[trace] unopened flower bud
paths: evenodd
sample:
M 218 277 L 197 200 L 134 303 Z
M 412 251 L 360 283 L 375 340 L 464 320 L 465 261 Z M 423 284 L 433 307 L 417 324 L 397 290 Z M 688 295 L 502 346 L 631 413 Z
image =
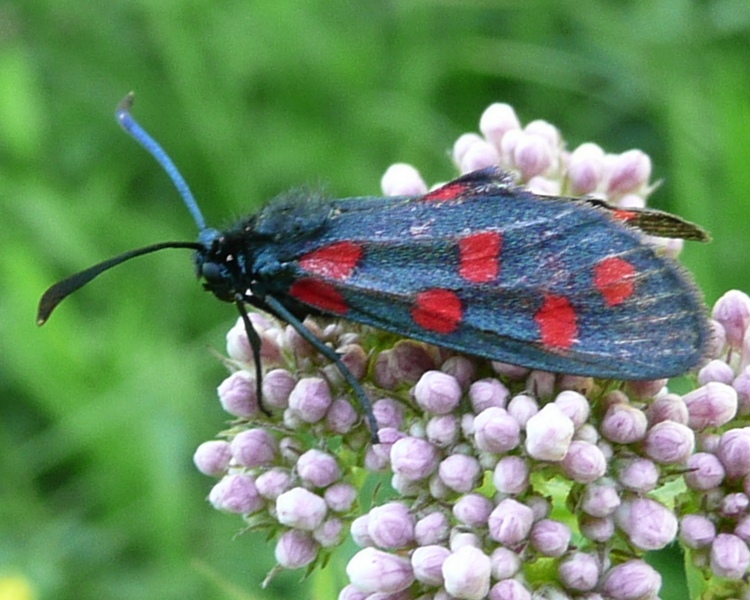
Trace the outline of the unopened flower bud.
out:
M 428 441 L 418 438 L 406 436 L 398 440 L 390 447 L 390 462 L 394 472 L 414 481 L 422 480 L 431 475 L 438 468 L 438 449 Z
M 341 434 L 349 433 L 359 419 L 359 415 L 351 403 L 343 399 L 338 399 L 333 401 L 326 414 L 325 418 L 327 428 L 334 433 Z
M 696 431 L 700 431 L 707 428 L 719 427 L 729 422 L 736 414 L 738 406 L 738 398 L 736 390 L 729 385 L 714 381 L 688 393 L 683 398 L 689 413 L 689 427 Z
M 452 154 L 452 158 L 456 166 L 460 166 L 466 154 L 471 146 L 478 142 L 488 141 L 490 140 L 485 140 L 479 135 L 475 133 L 466 133 L 459 136 L 453 146 Z
M 647 456 L 659 464 L 680 464 L 686 461 L 693 452 L 695 447 L 695 434 L 688 426 L 670 421 L 662 421 L 649 429 L 645 439 L 643 447 Z
M 218 477 L 225 474 L 231 458 L 230 444 L 223 440 L 211 440 L 201 444 L 196 450 L 193 457 L 193 461 L 198 470 L 202 473 L 209 476 Z
M 478 493 L 471 493 L 463 496 L 453 505 L 453 514 L 460 522 L 470 527 L 482 527 L 486 526 L 488 518 L 493 509 L 493 503 L 486 497 Z
M 253 428 L 239 433 L 235 436 L 231 443 L 232 456 L 237 464 L 248 467 L 257 467 L 271 464 L 275 459 L 277 455 L 278 444 L 275 438 L 267 430 L 260 428 Z
M 279 495 L 276 500 L 276 508 L 277 518 L 280 523 L 287 526 L 307 531 L 312 531 L 321 525 L 327 514 L 327 506 L 323 498 L 302 487 L 296 487 Z
M 635 149 L 624 152 L 614 157 L 610 165 L 610 170 L 608 186 L 607 190 L 610 195 L 622 195 L 629 192 L 639 191 L 647 185 L 651 174 L 651 161 L 649 156 L 640 150 Z
M 590 413 L 590 405 L 588 400 L 580 393 L 570 390 L 566 390 L 557 395 L 554 402 L 567 417 L 571 419 L 576 430 L 587 421 Z
M 244 418 L 255 416 L 258 412 L 257 392 L 256 387 L 255 378 L 245 371 L 237 371 L 224 380 L 217 389 L 219 399 L 223 409 L 231 415 Z
M 738 580 L 744 576 L 750 567 L 750 552 L 746 543 L 741 539 L 735 535 L 731 534 L 721 533 L 716 536 L 711 546 L 710 557 L 710 563 L 712 571 L 720 577 Z
M 403 405 L 399 402 L 390 398 L 385 398 L 376 401 L 372 407 L 373 415 L 380 429 L 387 428 L 399 429 L 402 426 L 404 418 L 404 412 Z
M 288 471 L 284 469 L 277 468 L 266 471 L 258 476 L 255 483 L 259 494 L 266 499 L 275 501 L 278 496 L 292 487 L 292 477 Z
M 600 573 L 599 560 L 591 554 L 584 552 L 574 552 L 561 561 L 558 568 L 558 572 L 561 582 L 566 589 L 576 592 L 585 592 L 594 589 L 598 581 Z
M 587 538 L 595 542 L 604 543 L 609 541 L 615 535 L 615 525 L 613 517 L 594 517 L 583 515 L 579 520 L 579 527 L 583 535 Z
M 421 546 L 444 543 L 448 538 L 450 528 L 450 524 L 447 517 L 443 512 L 435 511 L 418 520 L 414 528 L 415 542 Z
M 462 173 L 467 173 L 495 165 L 499 164 L 499 154 L 496 148 L 491 144 L 483 140 L 479 140 L 469 146 L 464 153 L 458 166 Z
M 414 573 L 415 578 L 422 583 L 431 586 L 441 586 L 443 582 L 442 567 L 445 560 L 451 553 L 446 547 L 438 545 L 418 546 L 413 552 L 411 556 L 411 563 Z
M 445 590 L 454 597 L 465 600 L 480 600 L 487 596 L 490 587 L 491 569 L 490 558 L 480 550 L 472 546 L 467 545 L 460 548 L 444 559 L 442 570 Z
M 294 569 L 303 567 L 308 565 L 316 558 L 319 547 L 309 532 L 292 529 L 281 535 L 276 544 L 275 551 L 275 557 L 278 564 L 284 568 L 289 569 Z
M 268 409 L 278 409 L 282 410 L 288 407 L 289 400 L 289 396 L 297 381 L 295 377 L 286 369 L 273 369 L 264 375 L 262 383 L 263 405 Z
M 493 474 L 493 483 L 498 492 L 505 494 L 517 495 L 522 493 L 528 488 L 529 482 L 529 465 L 521 456 L 504 456 L 496 464 Z
M 687 407 L 682 397 L 675 394 L 665 394 L 649 403 L 646 412 L 649 424 L 652 426 L 660 422 L 668 420 L 686 425 L 688 424 L 689 415 Z
M 492 539 L 505 545 L 511 547 L 521 542 L 527 538 L 532 526 L 534 517 L 533 512 L 529 507 L 513 499 L 507 498 L 499 503 L 490 515 L 488 520 L 489 534 Z
M 324 494 L 324 498 L 330 510 L 341 513 L 349 511 L 352 507 L 357 497 L 357 489 L 353 485 L 346 483 L 340 482 L 332 485 L 325 490 Z
M 549 143 L 541 136 L 525 133 L 517 140 L 513 153 L 513 164 L 520 171 L 522 180 L 527 181 L 533 177 L 544 173 L 549 169 L 552 164 L 552 152 Z
M 476 365 L 468 357 L 460 356 L 452 356 L 445 361 L 440 367 L 440 371 L 445 373 L 455 378 L 462 390 L 466 390 L 474 379 L 476 375 Z
M 529 535 L 529 539 L 533 547 L 543 556 L 556 557 L 562 556 L 568 549 L 571 536 L 571 531 L 566 525 L 558 521 L 551 519 L 542 519 L 534 524 Z
M 702 385 L 712 382 L 718 382 L 730 385 L 735 376 L 733 370 L 725 361 L 714 359 L 699 370 L 698 377 L 698 382 Z
M 732 479 L 743 477 L 750 473 L 750 427 L 743 427 L 745 428 L 732 429 L 724 433 L 721 437 L 717 451 L 717 456 L 721 462 L 725 470 L 727 476 Z
M 678 523 L 674 513 L 658 502 L 649 498 L 637 498 L 631 501 L 624 502 L 616 511 L 615 518 L 618 525 L 628 536 L 632 544 L 643 550 L 657 550 L 663 548 L 675 539 L 678 528 Z
M 613 483 L 600 483 L 586 486 L 584 493 L 581 499 L 581 508 L 585 513 L 594 517 L 605 517 L 613 514 L 620 505 L 621 501 L 617 489 Z
M 315 423 L 324 418 L 332 402 L 330 390 L 327 383 L 324 379 L 315 377 L 304 378 L 297 382 L 289 397 L 289 409 L 306 423 Z
M 265 504 L 258 492 L 253 478 L 246 474 L 234 474 L 223 477 L 211 490 L 208 499 L 212 506 L 218 510 L 240 514 L 250 514 L 260 510 Z
M 526 424 L 526 437 L 525 446 L 526 450 L 530 455 L 538 460 L 553 461 L 559 461 L 563 459 L 568 451 L 574 431 L 573 421 L 568 417 L 553 403 L 548 403 L 539 412 L 528 420 Z
M 563 470 L 568 477 L 574 481 L 582 483 L 592 483 L 605 474 L 607 467 L 607 461 L 601 450 L 594 444 L 584 441 L 572 441 L 564 458 L 561 463 Z
M 505 409 L 497 407 L 491 407 L 484 410 L 476 416 L 473 423 L 475 443 L 480 450 L 498 454 L 507 452 L 517 447 L 520 442 L 520 424 Z
M 702 452 L 694 454 L 688 458 L 687 465 L 687 470 L 684 476 L 687 486 L 693 490 L 706 491 L 718 487 L 722 482 L 725 476 L 725 470 L 720 460 L 713 454 Z
M 459 434 L 459 420 L 457 416 L 451 414 L 449 415 L 437 415 L 428 420 L 425 430 L 427 440 L 441 448 L 449 447 L 457 441 Z
M 514 579 L 505 579 L 497 582 L 491 589 L 488 596 L 488 600 L 532 600 L 532 593 L 521 581 Z
M 539 406 L 536 400 L 531 396 L 527 394 L 518 394 L 508 402 L 507 409 L 508 414 L 517 421 L 521 428 L 525 427 L 528 420 L 539 412 Z
M 624 444 L 632 443 L 641 440 L 645 436 L 648 426 L 648 422 L 645 414 L 640 410 L 627 404 L 613 404 L 607 410 L 603 418 L 601 426 L 602 433 L 609 441 Z
M 618 480 L 626 489 L 641 493 L 646 493 L 653 490 L 658 483 L 660 474 L 659 469 L 653 461 L 643 458 L 627 460 L 618 471 Z
M 712 317 L 721 324 L 726 333 L 726 339 L 728 344 L 736 349 L 741 349 L 744 335 L 750 323 L 750 297 L 743 292 L 736 290 L 730 290 L 717 300 L 713 308 Z
M 750 505 L 750 500 L 746 494 L 738 492 L 728 494 L 722 498 L 719 509 L 719 513 L 724 517 L 729 518 L 737 518 L 746 513 L 748 508 Z
M 614 567 L 605 574 L 601 589 L 604 596 L 613 600 L 637 600 L 656 597 L 661 587 L 662 580 L 660 574 L 652 567 L 643 560 L 631 560 Z
M 373 548 L 364 548 L 352 557 L 346 568 L 347 575 L 352 584 L 359 590 L 367 592 L 395 593 L 406 589 L 414 582 L 414 575 L 410 559 Z
M 341 470 L 335 458 L 329 454 L 316 449 L 311 449 L 300 456 L 297 463 L 297 472 L 304 483 L 311 487 L 316 487 L 320 488 L 329 486 L 341 477 Z
M 521 125 L 513 107 L 508 104 L 502 103 L 493 103 L 482 113 L 479 124 L 479 129 L 486 139 L 497 148 L 501 147 L 502 139 L 509 130 L 520 130 Z
M 500 546 L 495 548 L 490 556 L 493 579 L 500 580 L 512 577 L 521 570 L 521 558 L 516 552 L 504 547 Z
M 427 186 L 416 168 L 411 165 L 404 163 L 396 163 L 389 166 L 381 179 L 381 188 L 385 196 L 407 196 L 420 195 L 427 192 Z
M 584 143 L 576 148 L 571 154 L 568 165 L 568 178 L 570 182 L 572 196 L 577 196 L 589 194 L 595 191 L 598 187 L 601 181 L 604 171 L 604 152 L 598 145 L 591 143 Z
M 503 383 L 496 379 L 483 379 L 473 382 L 469 389 L 468 396 L 474 413 L 478 414 L 488 408 L 493 407 L 505 408 L 510 395 L 508 388 Z
M 680 531 L 679 536 L 682 542 L 688 547 L 692 549 L 696 549 L 708 547 L 713 541 L 716 535 L 716 528 L 713 522 L 705 516 L 694 514 L 689 514 L 682 517 L 680 524 Z
M 453 454 L 444 459 L 439 465 L 438 470 L 440 478 L 446 486 L 455 491 L 461 493 L 466 493 L 472 490 L 476 485 L 478 480 L 482 473 L 481 467 L 478 461 L 473 457 L 460 454 Z
M 418 381 L 414 389 L 414 397 L 418 405 L 427 412 L 438 415 L 452 413 L 458 405 L 461 397 L 461 388 L 457 380 L 452 376 L 440 371 L 427 371 Z
M 327 518 L 321 525 L 312 532 L 313 539 L 324 548 L 332 548 L 341 544 L 344 536 L 344 524 L 339 518 Z
M 350 526 L 350 534 L 355 544 L 361 547 L 370 547 L 375 545 L 368 532 L 369 514 L 364 514 L 354 519 Z
M 393 549 L 404 548 L 414 541 L 414 519 L 405 505 L 400 502 L 390 502 L 370 509 L 367 527 L 368 534 L 376 546 L 385 549 Z

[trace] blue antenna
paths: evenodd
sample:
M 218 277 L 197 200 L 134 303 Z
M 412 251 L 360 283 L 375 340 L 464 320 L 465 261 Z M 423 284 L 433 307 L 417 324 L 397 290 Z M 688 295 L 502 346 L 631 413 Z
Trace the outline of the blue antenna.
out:
M 159 144 L 135 121 L 130 112 L 134 98 L 134 93 L 130 92 L 119 104 L 115 112 L 115 116 L 122 128 L 152 155 L 163 168 L 174 184 L 197 225 L 201 233 L 200 239 L 213 237 L 207 231 L 206 222 L 187 183 L 171 159 Z

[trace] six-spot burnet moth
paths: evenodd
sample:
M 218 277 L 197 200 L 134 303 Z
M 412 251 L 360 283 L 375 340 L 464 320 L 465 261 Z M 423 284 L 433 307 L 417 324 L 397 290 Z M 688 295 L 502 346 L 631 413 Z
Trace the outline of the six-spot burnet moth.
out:
M 321 313 L 340 317 L 469 354 L 546 371 L 625 380 L 647 380 L 679 375 L 698 365 L 706 353 L 710 329 L 701 297 L 686 272 L 675 262 L 645 243 L 643 234 L 703 241 L 709 238 L 702 228 L 663 212 L 646 209 L 619 209 L 601 201 L 536 195 L 514 184 L 511 176 L 494 167 L 469 173 L 423 195 L 403 197 L 369 197 L 336 200 L 290 192 L 223 232 L 208 227 L 186 183 L 164 150 L 131 118 L 132 93 L 117 107 L 116 116 L 121 126 L 152 154 L 172 179 L 199 229 L 198 242 L 164 242 L 136 249 L 86 269 L 50 287 L 39 302 L 38 321 L 42 325 L 63 299 L 117 263 L 166 248 L 194 249 L 196 270 L 205 288 L 221 300 L 235 303 L 243 320 L 255 362 L 257 392 L 261 401 L 260 338 L 247 315 L 246 304 L 263 310 L 290 324 L 302 337 L 336 365 L 361 402 L 373 433 L 377 428 L 367 395 L 336 352 L 314 336 L 302 322 L 306 315 Z

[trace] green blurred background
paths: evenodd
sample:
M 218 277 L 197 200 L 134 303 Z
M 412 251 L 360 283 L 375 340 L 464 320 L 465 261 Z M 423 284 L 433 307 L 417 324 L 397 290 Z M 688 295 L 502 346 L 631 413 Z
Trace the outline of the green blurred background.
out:
M 415 163 L 430 182 L 454 175 L 447 153 L 458 134 L 475 130 L 482 110 L 493 101 L 511 102 L 524 122 L 543 117 L 561 128 L 571 147 L 593 140 L 614 153 L 637 147 L 653 156 L 654 178 L 665 181 L 650 203 L 703 224 L 715 237 L 709 246 L 690 245 L 682 255 L 711 304 L 729 287 L 750 291 L 747 203 L 750 186 L 750 4 L 745 0 L 441 2 L 246 1 L 158 0 L 94 2 L 63 0 L 5 0 L 0 6 L 0 417 L 0 576 L 21 576 L 32 586 L 32 597 L 61 599 L 138 598 L 335 598 L 347 557 L 333 563 L 324 576 L 300 584 L 301 573 L 283 574 L 264 592 L 258 585 L 273 563 L 272 545 L 256 534 L 237 536 L 241 520 L 211 510 L 204 499 L 213 481 L 193 471 L 192 449 L 222 429 L 225 419 L 213 391 L 225 373 L 210 349 L 221 349 L 236 313 L 200 291 L 186 251 L 165 252 L 124 265 L 66 301 L 43 330 L 33 324 L 37 300 L 47 285 L 72 272 L 127 249 L 158 241 L 194 239 L 195 227 L 163 172 L 113 121 L 113 108 L 128 90 L 137 90 L 136 117 L 162 142 L 193 187 L 210 224 L 224 226 L 290 186 L 323 183 L 336 196 L 378 194 L 380 174 L 395 160 Z M 685 597 L 669 578 L 663 598 Z M 679 571 L 679 557 L 661 557 Z

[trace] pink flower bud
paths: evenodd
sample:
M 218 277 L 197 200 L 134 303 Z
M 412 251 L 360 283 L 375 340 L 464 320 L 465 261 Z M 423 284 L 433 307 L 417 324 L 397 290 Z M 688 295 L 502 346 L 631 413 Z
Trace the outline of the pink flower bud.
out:
M 344 536 L 344 523 L 336 517 L 327 519 L 317 528 L 312 533 L 314 540 L 324 548 L 332 548 L 341 544 Z
M 650 402 L 646 410 L 646 412 L 649 424 L 652 426 L 660 422 L 668 420 L 686 425 L 688 424 L 689 415 L 687 407 L 682 397 L 675 394 L 666 394 Z
M 561 582 L 566 589 L 576 592 L 584 592 L 593 590 L 599 579 L 600 572 L 599 561 L 596 557 L 591 554 L 584 552 L 574 552 L 561 561 L 558 568 L 558 572 Z
M 464 157 L 471 146 L 478 142 L 489 141 L 483 139 L 481 136 L 475 133 L 466 133 L 459 136 L 453 146 L 452 155 L 452 159 L 456 166 L 460 166 Z
M 737 393 L 738 401 L 738 415 L 747 416 L 750 412 L 750 367 L 745 367 L 733 381 L 732 386 Z
M 590 406 L 588 400 L 581 394 L 574 391 L 568 390 L 560 393 L 554 400 L 554 404 L 558 406 L 564 415 L 571 419 L 576 430 L 587 421 L 590 413 Z
M 685 462 L 693 452 L 695 447 L 695 435 L 692 429 L 684 425 L 670 421 L 659 422 L 648 430 L 643 447 L 647 456 L 659 464 L 680 464 Z
M 587 538 L 595 542 L 604 543 L 608 542 L 615 535 L 615 525 L 613 517 L 593 517 L 584 515 L 579 520 L 579 527 L 583 535 Z
M 652 168 L 650 157 L 639 149 L 626 151 L 614 157 L 610 165 L 610 173 L 608 185 L 608 194 L 617 196 L 630 192 L 640 191 L 647 185 L 650 177 Z
M 549 403 L 527 421 L 526 426 L 526 435 L 525 447 L 527 452 L 535 459 L 549 461 L 561 461 L 567 453 L 574 433 L 574 425 L 572 420 L 568 417 L 553 403 Z
M 507 411 L 510 416 L 517 421 L 521 428 L 525 427 L 529 419 L 540 411 L 537 401 L 531 396 L 527 394 L 520 394 L 513 397 L 509 402 L 507 406 Z
M 429 514 L 422 518 L 416 523 L 414 531 L 415 539 L 416 543 L 422 546 L 444 543 L 448 538 L 450 528 L 450 524 L 446 515 L 443 512 L 437 511 Z
M 750 567 L 750 552 L 746 543 L 741 539 L 735 535 L 722 533 L 717 535 L 711 546 L 710 557 L 711 570 L 718 576 L 738 580 L 742 578 Z
M 529 539 L 533 547 L 542 555 L 552 557 L 558 557 L 563 555 L 568 549 L 571 537 L 571 532 L 569 528 L 561 522 L 551 519 L 542 519 L 534 524 L 529 535 Z
M 572 441 L 565 456 L 562 461 L 561 465 L 564 472 L 570 479 L 580 483 L 592 483 L 605 474 L 607 467 L 607 461 L 601 450 L 595 445 L 585 441 Z
M 256 482 L 256 486 L 259 494 L 266 499 L 275 501 L 278 496 L 292 487 L 292 477 L 288 471 L 281 469 L 271 469 L 257 476 Z
M 488 408 L 493 407 L 505 408 L 510 395 L 508 388 L 503 383 L 496 379 L 482 379 L 471 384 L 468 395 L 474 413 L 478 414 Z
M 478 461 L 474 457 L 458 454 L 454 454 L 444 459 L 439 465 L 438 470 L 440 478 L 446 486 L 455 491 L 461 493 L 466 493 L 474 489 L 482 473 L 481 467 Z
M 422 480 L 431 475 L 438 468 L 438 449 L 431 443 L 420 438 L 410 437 L 403 437 L 392 445 L 390 451 L 390 460 L 393 472 L 414 481 Z
M 255 429 L 246 430 L 237 434 L 231 443 L 232 456 L 237 464 L 248 467 L 257 467 L 271 464 L 276 459 L 278 444 L 275 438 L 267 430 L 260 428 L 253 428 Z
M 744 515 L 738 520 L 737 524 L 734 529 L 733 533 L 746 542 L 750 542 L 750 515 Z M 714 533 L 715 535 L 715 528 Z
M 652 491 L 656 486 L 659 480 L 660 473 L 658 468 L 653 461 L 643 458 L 637 458 L 626 461 L 619 470 L 618 477 L 619 482 L 627 489 L 640 493 L 646 493 Z
M 589 194 L 593 192 L 598 188 L 603 176 L 604 170 L 604 152 L 598 145 L 591 143 L 584 143 L 578 147 L 571 153 L 568 165 L 568 177 L 571 188 L 571 195 L 578 196 Z
M 628 536 L 633 545 L 643 550 L 657 550 L 663 548 L 675 539 L 678 528 L 678 523 L 674 513 L 658 502 L 649 498 L 637 498 L 631 501 L 624 502 L 617 510 L 615 514 L 615 519 L 618 525 Z
M 612 568 L 605 575 L 601 590 L 604 596 L 613 600 L 637 600 L 656 597 L 661 587 L 662 580 L 660 574 L 643 560 L 631 560 Z
M 297 382 L 289 397 L 289 409 L 303 421 L 306 423 L 315 423 L 324 418 L 332 402 L 330 390 L 325 380 L 321 378 L 311 377 L 304 378 Z
M 443 582 L 442 567 L 445 560 L 451 553 L 446 547 L 437 545 L 420 546 L 414 550 L 411 556 L 411 563 L 415 578 L 422 583 L 431 586 L 441 586 Z
M 453 514 L 460 522 L 470 527 L 482 527 L 486 526 L 488 518 L 493 509 L 493 503 L 486 497 L 478 493 L 471 493 L 463 496 L 453 505 Z
M 521 126 L 520 122 L 512 106 L 504 103 L 493 103 L 484 111 L 480 119 L 479 128 L 484 137 L 497 148 L 501 147 L 502 139 L 509 130 L 520 130 Z
M 197 469 L 203 474 L 214 477 L 218 477 L 225 474 L 231 458 L 231 452 L 229 443 L 222 440 L 211 440 L 203 443 L 197 448 L 193 456 L 193 461 Z
M 426 425 L 425 431 L 427 439 L 438 447 L 442 448 L 446 448 L 452 445 L 457 441 L 459 434 L 459 421 L 457 415 L 440 415 L 430 418 Z
M 703 452 L 699 452 L 690 456 L 687 462 L 687 470 L 684 476 L 687 486 L 693 490 L 706 491 L 718 487 L 724 479 L 725 475 L 725 469 L 719 460 L 715 455 Z
M 507 452 L 517 447 L 520 442 L 520 424 L 505 409 L 497 407 L 491 407 L 484 410 L 476 416 L 473 423 L 475 443 L 478 448 L 483 451 L 499 454 Z
M 505 494 L 517 495 L 522 493 L 528 488 L 529 482 L 529 467 L 526 461 L 522 458 L 518 456 L 504 456 L 496 464 L 493 474 L 493 483 L 498 492 Z
M 698 380 L 701 385 L 705 385 L 712 382 L 718 382 L 726 384 L 731 384 L 735 376 L 732 368 L 725 362 L 721 360 L 714 359 L 700 369 L 698 376 Z
M 356 587 L 351 584 L 348 584 L 341 590 L 338 596 L 337 600 L 367 600 L 370 595 L 369 593 L 360 591 Z
M 414 542 L 414 519 L 405 505 L 399 502 L 390 502 L 370 509 L 367 529 L 369 536 L 376 546 L 385 549 L 394 549 L 403 548 Z
M 738 350 L 742 348 L 743 338 L 750 322 L 750 297 L 746 294 L 737 290 L 730 290 L 717 300 L 713 308 L 712 317 L 721 324 L 726 333 L 726 339 L 728 344 L 732 347 Z
M 750 427 L 743 427 L 745 428 L 732 429 L 724 433 L 721 437 L 717 451 L 717 456 L 721 462 L 725 470 L 727 476 L 731 479 L 740 478 L 746 476 L 750 471 Z
M 617 489 L 613 484 L 601 483 L 586 486 L 584 493 L 581 499 L 581 508 L 585 513 L 594 517 L 605 517 L 613 514 L 620 505 L 621 501 Z
M 692 549 L 696 549 L 708 547 L 713 541 L 716 535 L 716 528 L 713 522 L 706 517 L 701 515 L 690 514 L 683 517 L 680 522 L 680 539 L 686 546 Z
M 452 553 L 443 561 L 442 570 L 445 590 L 454 597 L 466 600 L 480 600 L 487 596 L 490 586 L 491 565 L 490 558 L 480 550 L 472 546 L 464 546 Z
M 290 530 L 281 535 L 277 542 L 275 549 L 275 557 L 278 564 L 282 567 L 288 569 L 297 569 L 308 565 L 316 558 L 319 546 L 308 532 L 297 530 Z
M 355 408 L 347 401 L 343 399 L 338 399 L 333 401 L 326 414 L 326 425 L 328 429 L 334 433 L 341 434 L 349 433 L 360 418 Z
M 491 588 L 488 596 L 488 600 L 532 600 L 532 592 L 522 583 L 515 579 L 505 579 L 497 583 Z
M 462 174 L 463 174 L 495 165 L 500 161 L 497 149 L 489 143 L 481 139 L 470 145 L 464 153 L 461 161 L 458 166 Z
M 381 179 L 381 188 L 385 196 L 413 196 L 423 194 L 427 192 L 427 186 L 416 168 L 406 163 L 395 163 L 388 167 Z
M 341 482 L 332 485 L 325 490 L 324 494 L 324 498 L 330 510 L 341 513 L 350 511 L 357 497 L 357 488 L 350 484 Z
M 711 382 L 685 395 L 683 399 L 688 408 L 689 416 L 688 426 L 693 429 L 699 431 L 708 428 L 721 426 L 727 423 L 736 415 L 738 404 L 738 398 L 736 390 L 725 383 Z
M 381 352 L 376 359 L 374 366 L 374 377 L 377 385 L 385 389 L 391 389 L 404 384 L 415 384 L 424 372 L 435 368 L 435 361 L 422 343 L 405 340 L 396 344 L 392 349 Z
M 606 439 L 612 442 L 624 444 L 632 443 L 641 440 L 645 436 L 648 426 L 648 422 L 645 414 L 640 410 L 627 404 L 614 404 L 609 407 L 602 421 L 601 430 Z
M 513 499 L 507 498 L 499 503 L 490 515 L 488 520 L 489 534 L 491 539 L 511 547 L 525 540 L 530 532 L 534 516 L 531 508 Z
M 254 480 L 250 475 L 242 474 L 234 474 L 223 477 L 212 489 L 209 494 L 209 501 L 215 509 L 238 514 L 250 514 L 259 510 L 264 506 L 264 502 L 258 493 Z
M 551 149 L 557 149 L 562 146 L 560 130 L 556 127 L 547 121 L 541 119 L 537 119 L 529 122 L 524 129 L 524 133 L 537 136 L 545 140 Z
M 329 486 L 341 477 L 341 470 L 335 458 L 329 454 L 312 448 L 300 456 L 297 463 L 297 471 L 302 481 L 311 487 L 316 487 L 320 488 Z
M 522 565 L 520 556 L 515 552 L 507 548 L 501 546 L 494 549 L 490 557 L 492 571 L 492 578 L 498 580 L 507 579 L 517 574 L 520 570 Z
M 404 412 L 403 405 L 399 402 L 389 398 L 384 398 L 376 401 L 372 406 L 373 414 L 377 423 L 380 428 L 391 428 L 398 429 L 402 426 L 404 418 Z
M 750 506 L 750 500 L 746 494 L 739 492 L 728 494 L 722 498 L 718 513 L 723 517 L 736 519 L 747 512 L 748 506 Z
M 437 371 L 427 371 L 420 379 L 414 389 L 414 397 L 419 407 L 432 414 L 448 414 L 455 410 L 461 398 L 461 389 L 457 380 L 450 375 Z
M 445 373 L 455 378 L 462 390 L 466 390 L 476 376 L 476 365 L 469 359 L 463 356 L 452 356 L 445 361 L 440 367 L 440 371 Z
M 368 531 L 369 517 L 369 513 L 358 517 L 353 520 L 350 526 L 350 534 L 355 544 L 361 547 L 367 547 L 374 546 L 374 542 L 369 535 Z
M 302 487 L 296 487 L 279 495 L 276 500 L 276 508 L 277 518 L 280 523 L 287 526 L 307 531 L 312 531 L 321 525 L 327 514 L 327 506 L 323 498 Z
M 237 371 L 224 380 L 217 389 L 219 399 L 223 409 L 230 414 L 234 416 L 246 418 L 255 416 L 258 412 L 257 392 L 256 387 L 255 378 L 245 371 Z
M 551 167 L 553 158 L 550 146 L 546 140 L 540 136 L 524 133 L 517 141 L 513 153 L 513 164 L 520 171 L 522 180 L 527 181 L 533 177 L 544 173 Z
M 349 562 L 346 568 L 347 575 L 352 584 L 361 591 L 370 592 L 395 593 L 406 589 L 415 581 L 410 559 L 372 548 L 365 548 L 356 553 Z
M 289 396 L 297 381 L 295 377 L 288 371 L 284 369 L 274 369 L 265 374 L 262 382 L 263 404 L 267 409 L 277 409 L 282 410 L 288 408 Z
M 284 461 L 291 466 L 295 464 L 298 458 L 302 453 L 302 443 L 297 439 L 293 437 L 284 437 L 279 442 L 279 452 Z

